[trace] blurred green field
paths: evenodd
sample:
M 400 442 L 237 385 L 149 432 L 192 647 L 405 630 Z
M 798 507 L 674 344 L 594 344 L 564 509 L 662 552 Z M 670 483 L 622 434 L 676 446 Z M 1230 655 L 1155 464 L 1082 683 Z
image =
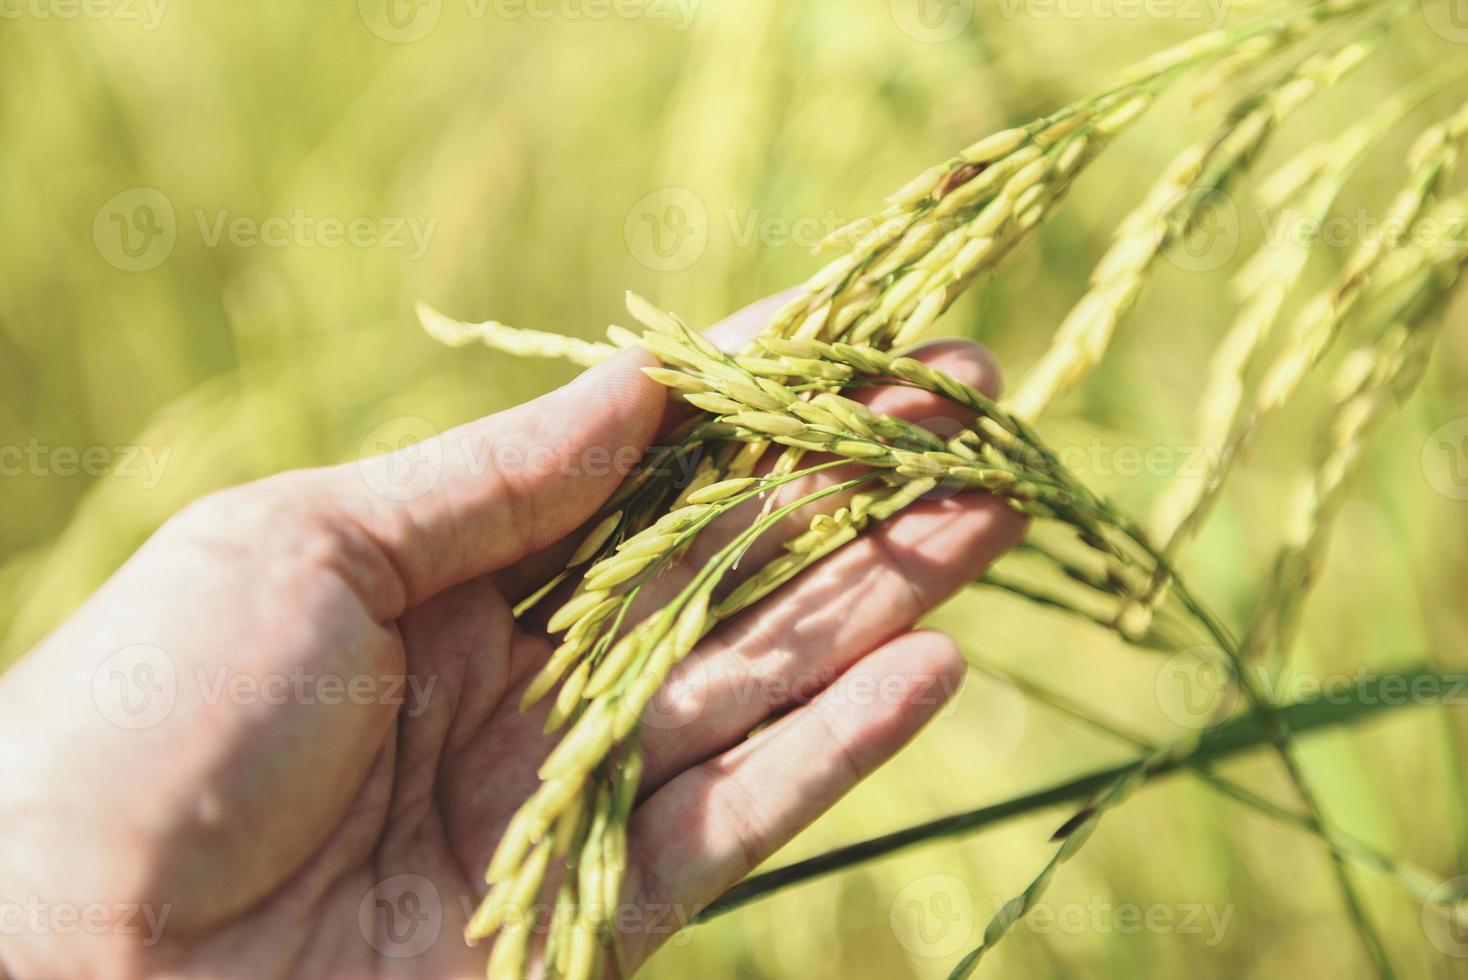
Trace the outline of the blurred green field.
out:
M 1130 61 L 1213 25 L 1214 5 L 1165 3 L 1171 17 L 1125 16 L 1108 3 L 799 0 L 425 0 L 421 3 L 98 4 L 87 14 L 40 0 L 8 8 L 0 27 L 0 501 L 0 665 L 18 657 L 90 593 L 165 517 L 204 492 L 288 468 L 350 459 L 512 405 L 569 378 L 568 368 L 437 346 L 417 330 L 411 306 L 422 298 L 451 314 L 596 337 L 632 288 L 701 326 L 816 271 L 808 246 L 825 232 L 877 208 L 883 195 L 965 143 L 1099 89 Z M 1139 792 L 1053 882 L 1046 916 L 1017 927 L 980 974 L 1010 978 L 1366 976 L 1317 841 L 1230 803 L 1183 775 Z M 1326 676 L 1432 660 L 1455 672 L 1468 665 L 1468 492 L 1423 465 L 1437 432 L 1468 412 L 1468 337 L 1458 303 L 1422 391 L 1375 440 L 1292 661 L 1304 675 Z M 991 913 L 1044 865 L 1063 808 L 961 842 L 932 845 L 797 889 L 681 935 L 644 973 L 661 977 L 941 977 L 977 939 Z M 1041 426 L 1085 476 L 1140 516 L 1186 457 L 1200 372 L 1232 312 L 1227 279 L 1268 231 L 1241 197 L 1234 246 L 1207 270 L 1163 263 L 1111 361 Z M 784 852 L 776 863 L 1046 784 L 1131 753 L 987 675 L 976 674 L 954 707 L 909 750 Z M 1206 134 L 1231 102 L 1227 91 L 1195 108 L 1182 90 L 1106 153 L 1033 248 L 999 278 L 976 288 L 938 327 L 989 344 L 1012 374 L 1023 370 L 1076 297 L 1115 224 L 1179 145 Z M 1468 871 L 1468 814 L 1461 808 L 1468 725 L 1462 707 L 1403 710 L 1379 725 L 1308 741 L 1302 756 L 1338 826 L 1447 878 Z M 1158 740 L 1179 731 L 1164 695 L 1166 659 L 1124 647 L 1108 633 L 995 594 L 959 596 L 935 618 L 978 657 L 1039 680 Z M 1186 565 L 1196 587 L 1232 623 L 1242 622 L 1257 595 L 1296 479 L 1309 468 L 1323 384 L 1259 443 Z M 1259 172 L 1359 117 L 1363 105 L 1468 48 L 1424 14 L 1358 73 L 1316 101 L 1271 147 Z M 1370 873 L 1357 875 L 1404 977 L 1468 976 L 1468 965 L 1426 935 L 1422 906 Z M 1339 204 L 1343 216 L 1381 208 L 1397 184 L 1410 137 L 1457 104 L 1450 93 L 1431 100 L 1372 155 Z M 1222 770 L 1277 801 L 1293 800 L 1276 764 L 1262 754 Z M 1308 292 L 1328 282 L 1345 249 L 1325 248 L 1310 267 Z M 1160 446 L 1160 467 L 1124 462 Z

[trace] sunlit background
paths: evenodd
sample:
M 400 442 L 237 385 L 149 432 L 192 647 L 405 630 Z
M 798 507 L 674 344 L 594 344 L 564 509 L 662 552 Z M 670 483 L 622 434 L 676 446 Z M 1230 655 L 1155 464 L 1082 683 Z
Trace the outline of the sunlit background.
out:
M 596 337 L 632 288 L 701 326 L 817 270 L 808 246 L 959 146 L 1099 89 L 1132 59 L 1217 24 L 1221 0 L 1141 4 L 1024 0 L 417 0 L 207 4 L 20 0 L 0 4 L 0 502 L 0 665 L 29 649 L 181 505 L 211 490 L 293 467 L 355 459 L 519 402 L 568 379 L 568 367 L 437 346 L 419 332 L 411 309 L 422 298 L 451 314 Z M 1368 973 L 1316 840 L 1179 776 L 1139 791 L 1057 875 L 1040 910 L 985 961 L 981 975 L 1012 977 L 1355 977 Z M 1468 339 L 1458 307 L 1421 392 L 1380 431 L 1341 524 L 1291 663 L 1314 678 L 1426 661 L 1461 671 L 1468 632 L 1468 455 L 1447 480 L 1428 458 L 1468 408 Z M 932 844 L 786 892 L 681 935 L 645 969 L 647 977 L 942 977 L 979 938 L 990 915 L 1045 864 L 1051 832 L 1073 811 L 1059 806 L 962 840 Z M 1041 425 L 1084 475 L 1142 518 L 1162 485 L 1188 465 L 1198 379 L 1233 310 L 1227 280 L 1269 231 L 1243 194 L 1208 262 L 1161 263 L 1112 360 Z M 1014 795 L 1130 756 L 1135 752 L 977 672 L 952 710 L 773 863 Z M 1206 133 L 1257 78 L 1248 74 L 1196 107 L 1184 86 L 1098 161 L 1038 242 L 997 279 L 977 286 L 937 327 L 990 345 L 1013 375 L 1021 372 L 1077 297 L 1111 230 L 1173 151 Z M 1336 825 L 1445 879 L 1468 872 L 1468 728 L 1462 708 L 1421 707 L 1305 742 L 1303 758 Z M 1159 740 L 1183 730 L 1166 656 L 1127 648 L 1104 631 L 995 594 L 960 595 L 935 618 L 976 657 L 1064 692 L 1111 720 Z M 1314 381 L 1299 406 L 1265 433 L 1186 564 L 1196 588 L 1236 625 L 1253 608 L 1296 481 L 1311 467 L 1325 386 Z M 1304 110 L 1255 168 L 1264 173 L 1431 65 L 1468 56 L 1468 33 L 1425 6 L 1366 67 Z M 1467 948 L 1424 926 L 1423 905 L 1371 872 L 1356 875 L 1404 977 L 1468 976 Z M 1339 203 L 1342 216 L 1377 213 L 1399 182 L 1409 139 L 1468 95 L 1465 85 L 1431 100 L 1372 154 Z M 1284 805 L 1296 804 L 1274 758 L 1257 754 L 1220 770 Z M 1345 252 L 1337 246 L 1313 259 L 1305 293 L 1325 284 Z

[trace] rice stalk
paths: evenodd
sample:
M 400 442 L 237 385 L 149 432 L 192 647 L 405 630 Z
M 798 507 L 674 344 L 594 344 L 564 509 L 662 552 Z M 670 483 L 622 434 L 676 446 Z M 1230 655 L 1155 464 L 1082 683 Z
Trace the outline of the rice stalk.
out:
M 1429 129 L 1414 143 L 1408 180 L 1390 205 L 1381 227 L 1401 229 L 1397 233 L 1371 236 L 1359 244 L 1335 283 L 1308 301 L 1296 322 L 1288 353 L 1270 370 L 1271 385 L 1248 416 L 1245 410 L 1245 376 L 1276 323 L 1287 292 L 1298 279 L 1314 241 L 1287 240 L 1282 252 L 1264 245 L 1252 264 L 1270 271 L 1253 282 L 1246 305 L 1216 352 L 1200 401 L 1197 445 L 1221 447 L 1218 463 L 1205 482 L 1176 480 L 1158 502 L 1156 522 L 1164 553 L 1174 560 L 1182 544 L 1204 519 L 1233 466 L 1266 416 L 1285 404 L 1309 366 L 1318 361 L 1355 308 L 1373 271 L 1410 233 L 1417 219 L 1452 172 L 1468 129 L 1468 105 Z M 1303 159 L 1327 161 L 1303 176 L 1297 161 L 1275 177 L 1306 185 L 1295 193 L 1304 222 L 1320 225 L 1340 189 L 1365 154 L 1407 110 L 1459 72 L 1429 78 L 1384 104 L 1367 120 Z
M 1406 894 L 1419 901 L 1430 899 L 1442 876 L 1430 872 L 1412 863 L 1387 854 L 1344 832 L 1336 831 L 1322 836 L 1324 843 L 1340 856 L 1363 868 L 1382 874 Z M 1145 737 L 1128 731 L 1116 722 L 1100 717 L 1098 713 L 1039 683 L 985 663 L 980 669 L 996 674 L 1014 685 L 1028 697 L 1068 716 L 1110 737 L 1124 742 L 1145 753 L 1155 753 L 1159 748 Z M 1198 760 L 1196 755 L 1181 759 L 1196 778 L 1217 792 L 1255 811 L 1313 834 L 1318 832 L 1308 818 L 1263 797 L 1236 782 L 1219 775 Z
M 491 977 L 520 977 L 530 956 L 526 910 L 542 891 L 553 862 L 565 864 L 545 959 L 549 976 L 582 978 L 622 966 L 611 915 L 626 871 L 626 828 L 641 763 L 636 741 L 641 715 L 670 673 L 712 626 L 768 595 L 824 557 L 940 486 L 994 493 L 1019 510 L 1073 531 L 1090 564 L 1035 542 L 1026 549 L 1042 566 L 1118 610 L 1104 615 L 1080 600 L 1006 577 L 987 578 L 1012 594 L 1084 616 L 1140 644 L 1167 649 L 1193 628 L 1225 653 L 1260 734 L 1279 756 L 1304 805 L 1303 815 L 1276 808 L 1327 844 L 1347 910 L 1380 976 L 1392 971 L 1344 865 L 1360 857 L 1327 825 L 1294 756 L 1290 722 L 1244 668 L 1255 645 L 1274 628 L 1252 628 L 1241 644 L 1175 574 L 1173 555 L 1067 471 L 1030 422 L 1099 364 L 1158 254 L 1187 231 L 1207 195 L 1233 184 L 1288 115 L 1361 63 L 1397 23 L 1406 4 L 1337 0 L 1290 5 L 1241 28 L 1212 31 L 1151 58 L 1102 94 L 981 140 L 893 193 L 884 211 L 829 236 L 822 247 L 847 250 L 814 276 L 743 352 L 729 357 L 679 319 L 632 295 L 627 305 L 642 331 L 609 327 L 607 344 L 592 344 L 489 324 L 463 325 L 423 307 L 424 327 L 455 346 L 474 341 L 514 353 L 595 362 L 619 347 L 641 347 L 660 362 L 646 373 L 701 413 L 684 424 L 617 489 L 564 571 L 517 609 L 521 615 L 574 581 L 574 591 L 548 620 L 560 644 L 526 691 L 525 707 L 555 695 L 547 728 L 565 731 L 540 770 L 541 786 L 514 816 L 486 872 L 491 889 L 466 930 L 471 941 L 499 934 L 489 961 Z M 1034 237 L 1093 159 L 1181 78 L 1206 71 L 1211 84 L 1306 43 L 1337 22 L 1347 38 L 1310 55 L 1235 108 L 1213 139 L 1183 151 L 1123 227 L 1083 298 L 1015 394 L 999 402 L 895 351 L 918 339 L 971 282 L 1001 267 Z M 1375 349 L 1373 365 L 1346 393 L 1285 565 L 1304 568 L 1322 546 L 1341 488 L 1386 390 L 1401 390 L 1421 356 L 1416 349 Z M 1093 788 L 1100 794 L 1063 829 L 1065 840 L 1037 879 L 1001 911 L 954 975 L 964 977 L 1032 904 L 1101 818 L 1151 774 L 1183 765 L 1209 737 L 1205 734 L 1146 754 Z M 1334 299 L 1335 328 L 1364 307 L 1425 280 L 1447 290 L 1455 278 L 1434 255 L 1384 252 L 1356 260 Z M 1304 261 L 1303 251 L 1256 278 L 1216 377 L 1241 375 L 1269 335 Z M 937 394 L 972 411 L 977 421 L 949 439 L 846 398 L 852 388 L 900 384 Z M 635 606 L 644 584 L 685 556 L 697 535 L 744 503 L 763 498 L 763 511 L 701 567 L 673 600 L 648 613 Z M 1347 172 L 1381 133 L 1367 124 L 1353 128 L 1327 152 L 1308 155 L 1284 187 L 1314 213 L 1325 213 Z M 814 516 L 777 556 L 717 603 L 712 596 L 753 543 L 796 512 L 839 494 L 845 504 Z M 1453 119 L 1415 157 L 1412 187 L 1424 188 L 1417 203 L 1401 196 L 1393 210 L 1414 219 L 1450 169 L 1462 125 Z M 815 472 L 858 463 L 862 474 L 777 507 L 774 490 Z M 1128 623 L 1127 604 L 1147 594 L 1147 623 Z M 1170 606 L 1154 615 L 1157 582 L 1171 583 Z M 772 446 L 783 447 L 772 469 L 756 468 Z M 803 465 L 810 452 L 830 454 L 833 462 Z M 1307 353 L 1319 339 L 1312 333 L 1294 346 Z M 1280 572 L 1281 591 L 1300 582 Z M 1236 395 L 1220 383 L 1220 405 Z
M 1061 827 L 1052 839 L 1062 842 L 1038 875 L 1018 894 L 1004 904 L 986 926 L 980 944 L 959 961 L 949 975 L 950 980 L 964 980 L 972 975 L 984 955 L 996 945 L 1013 926 L 1027 915 L 1043 895 L 1060 866 L 1073 857 L 1091 836 L 1103 815 L 1129 797 L 1147 778 L 1148 773 L 1165 765 L 1174 766 L 1196 753 L 1200 737 L 1195 733 L 1168 746 L 1155 750 L 1123 771 L 1088 804 Z
M 1006 822 L 1064 804 L 1079 803 L 1104 790 L 1155 753 L 1150 751 L 1130 761 L 1079 775 L 994 803 L 946 816 L 846 845 L 746 879 L 702 912 L 696 921 L 706 921 L 800 884 L 886 857 L 913 847 L 966 837 Z M 1343 704 L 1330 705 L 1318 700 L 1282 705 L 1279 710 L 1290 730 L 1301 736 L 1360 725 L 1416 702 L 1381 699 L 1382 684 L 1399 685 L 1447 683 L 1445 678 L 1426 665 L 1382 674 Z M 1188 761 L 1200 766 L 1214 765 L 1267 746 L 1270 740 L 1257 716 L 1242 715 L 1202 733 L 1198 750 Z M 1165 762 L 1146 774 L 1149 782 L 1179 772 L 1183 763 Z
M 1184 149 L 1166 166 L 1140 206 L 1122 221 L 1113 244 L 1094 270 L 1090 289 L 1061 323 L 1048 349 L 1005 400 L 1015 415 L 1033 421 L 1058 397 L 1075 388 L 1101 361 L 1120 322 L 1136 302 L 1152 263 L 1189 228 L 1200 209 L 1216 194 L 1224 191 L 1253 161 L 1283 120 L 1317 93 L 1332 86 L 1364 60 L 1388 32 L 1402 5 L 1386 8 L 1391 17 L 1376 21 L 1335 50 L 1313 54 L 1264 90 L 1240 102 L 1213 137 Z
M 1468 201 L 1457 199 L 1458 216 L 1448 241 L 1432 251 L 1429 265 L 1385 319 L 1385 326 L 1372 341 L 1354 350 L 1341 366 L 1335 380 L 1335 401 L 1321 431 L 1321 454 L 1313 471 L 1303 480 L 1282 544 L 1275 558 L 1265 597 L 1241 643 L 1245 656 L 1252 659 L 1274 646 L 1282 660 L 1297 627 L 1299 616 L 1324 559 L 1335 520 L 1375 428 L 1418 385 L 1441 323 L 1438 315 L 1468 260 L 1461 238 L 1468 222 L 1462 210 Z

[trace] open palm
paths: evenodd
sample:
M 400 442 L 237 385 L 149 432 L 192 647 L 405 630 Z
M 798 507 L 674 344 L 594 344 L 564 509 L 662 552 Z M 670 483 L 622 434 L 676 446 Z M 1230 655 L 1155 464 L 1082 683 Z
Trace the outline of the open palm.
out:
M 205 499 L 170 521 L 73 617 L 0 680 L 0 772 L 0 901 L 31 909 L 28 928 L 0 933 L 0 964 L 14 976 L 480 976 L 486 953 L 465 946 L 460 931 L 485 889 L 481 873 L 509 817 L 537 785 L 535 773 L 555 739 L 541 734 L 547 708 L 520 713 L 519 693 L 552 649 L 542 630 L 515 621 L 510 608 L 561 568 L 582 526 L 659 429 L 665 394 L 637 370 L 645 361 L 628 352 L 546 397 L 399 452 L 341 468 L 285 474 Z M 757 865 L 901 747 L 959 686 L 964 664 L 950 640 L 911 625 L 1017 539 L 1022 522 L 1000 502 L 972 494 L 921 502 L 713 632 L 674 674 L 639 732 L 648 767 L 631 824 L 626 904 L 611 915 L 630 963 L 637 965 L 696 911 Z M 966 418 L 962 410 L 915 391 L 877 388 L 876 407 L 938 428 Z M 948 342 L 918 352 L 923 359 L 992 393 L 996 372 L 978 347 Z M 647 592 L 663 594 L 720 539 L 719 525 Z M 758 328 L 769 309 L 761 305 L 718 329 L 729 344 Z M 757 570 L 786 535 L 777 531 L 743 560 L 738 575 Z M 76 910 L 92 924 L 63 930 L 57 910 Z M 748 524 L 749 514 L 734 514 L 722 530 Z

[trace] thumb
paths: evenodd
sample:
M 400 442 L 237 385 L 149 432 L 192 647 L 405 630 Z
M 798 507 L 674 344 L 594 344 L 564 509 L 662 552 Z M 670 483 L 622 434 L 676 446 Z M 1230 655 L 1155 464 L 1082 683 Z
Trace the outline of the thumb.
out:
M 665 402 L 665 390 L 640 372 L 652 360 L 641 351 L 622 351 L 555 391 L 527 403 L 465 425 L 423 442 L 331 470 L 331 493 L 350 519 L 381 549 L 403 581 L 408 602 L 413 604 L 456 584 L 506 566 L 553 543 L 575 530 L 607 499 L 640 458 L 657 429 Z

